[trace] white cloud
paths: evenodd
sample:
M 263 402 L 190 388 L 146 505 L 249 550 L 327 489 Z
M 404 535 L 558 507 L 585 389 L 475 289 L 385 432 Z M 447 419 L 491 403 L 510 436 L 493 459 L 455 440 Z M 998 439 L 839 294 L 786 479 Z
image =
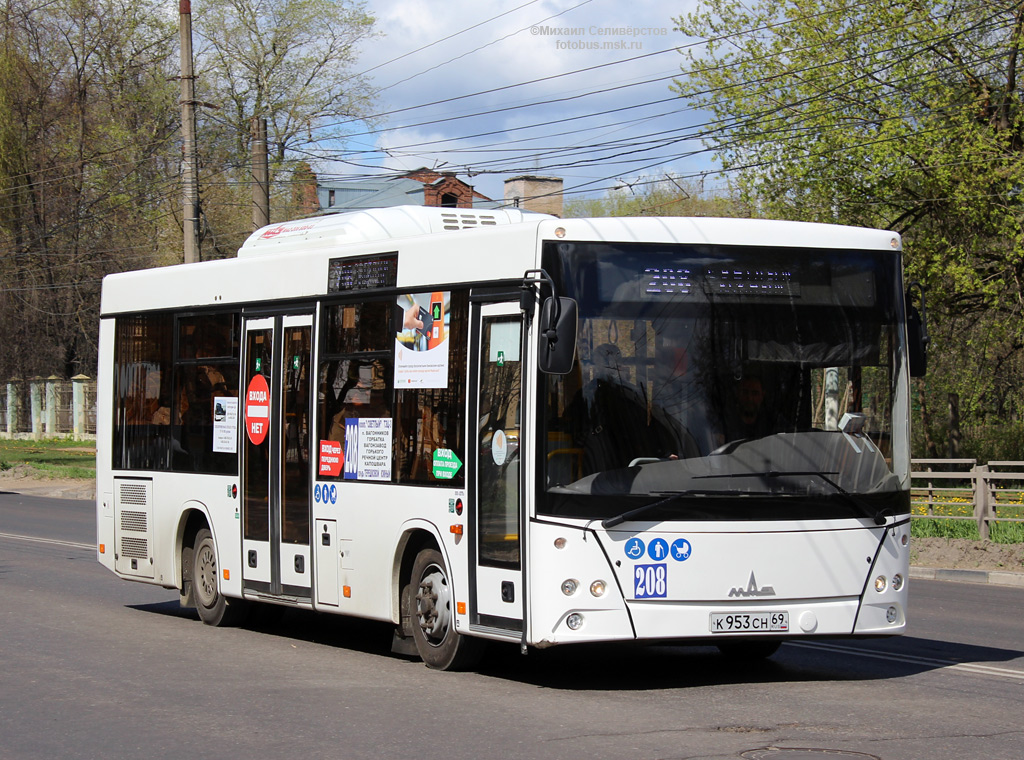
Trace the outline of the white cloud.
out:
M 588 68 L 660 51 L 686 42 L 673 28 L 672 17 L 687 11 L 693 0 L 668 7 L 662 3 L 609 0 L 537 0 L 493 21 L 487 20 L 524 3 L 494 4 L 455 0 L 441 4 L 409 0 L 372 0 L 367 4 L 384 36 L 363 46 L 359 65 L 381 89 L 382 110 L 399 109 Z M 535 157 L 514 148 L 552 149 L 587 146 L 637 135 L 675 130 L 702 117 L 687 111 L 684 100 L 643 107 L 644 103 L 671 98 L 670 80 L 626 87 L 620 86 L 677 73 L 680 54 L 671 52 L 577 74 L 388 116 L 374 140 L 376 147 L 390 149 L 393 157 L 380 156 L 381 168 L 411 168 L 440 165 L 443 169 L 533 170 L 565 176 L 568 185 L 608 177 L 685 170 L 672 156 L 697 147 L 693 142 L 643 151 L 627 144 L 604 152 L 583 153 L 564 160 L 576 162 L 607 155 L 609 160 L 590 166 L 561 166 L 552 155 Z M 618 108 L 627 109 L 618 113 L 476 138 L 472 135 L 585 116 Z M 482 175 L 473 180 L 479 190 L 495 198 L 501 194 L 501 176 Z M 419 126 L 410 125 L 497 110 L 502 112 Z M 611 154 L 636 150 L 633 164 Z M 610 92 L 578 98 L 572 96 L 618 87 Z M 613 183 L 600 181 L 590 186 L 592 193 Z M 430 146 L 402 148 L 439 139 L 445 142 Z M 534 107 L 528 105 L 554 98 L 562 101 Z M 478 153 L 459 152 L 478 146 Z M 480 23 L 469 32 L 457 33 Z

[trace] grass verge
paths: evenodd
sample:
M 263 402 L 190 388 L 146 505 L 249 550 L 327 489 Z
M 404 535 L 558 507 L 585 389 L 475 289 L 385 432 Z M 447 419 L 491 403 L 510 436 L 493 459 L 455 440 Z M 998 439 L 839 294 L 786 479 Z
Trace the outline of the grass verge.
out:
M 0 439 L 0 471 L 8 471 L 17 468 L 27 476 L 42 479 L 95 479 L 95 443 L 91 441 L 75 441 L 68 439 L 23 440 Z
M 977 524 L 972 520 L 959 520 L 924 518 L 916 518 L 911 521 L 911 536 L 919 538 L 926 537 L 934 537 L 956 539 L 981 540 Z M 993 543 L 1008 544 L 1024 543 L 1024 523 L 1001 523 L 997 522 L 990 525 L 990 539 Z

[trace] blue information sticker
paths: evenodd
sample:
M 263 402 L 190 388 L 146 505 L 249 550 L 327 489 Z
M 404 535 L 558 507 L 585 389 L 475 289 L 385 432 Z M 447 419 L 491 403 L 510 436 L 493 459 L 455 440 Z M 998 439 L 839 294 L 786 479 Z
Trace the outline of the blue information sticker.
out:
M 330 503 L 335 504 L 337 500 L 337 485 L 332 483 L 330 486 Z
M 635 599 L 656 598 L 663 598 L 667 596 L 667 563 L 639 565 L 634 566 L 634 595 Z
M 316 484 L 314 488 L 314 496 L 315 502 L 319 503 L 321 500 L 321 484 Z
M 656 538 L 649 543 L 647 553 L 650 558 L 656 561 L 661 561 L 667 559 L 669 551 L 668 544 L 664 539 Z
M 640 538 L 634 537 L 627 540 L 624 546 L 624 552 L 627 557 L 634 560 L 637 560 L 643 557 L 645 552 L 645 544 Z
M 692 552 L 692 546 L 688 540 L 684 538 L 679 538 L 674 541 L 671 546 L 671 555 L 674 560 L 679 561 L 684 561 L 688 559 Z

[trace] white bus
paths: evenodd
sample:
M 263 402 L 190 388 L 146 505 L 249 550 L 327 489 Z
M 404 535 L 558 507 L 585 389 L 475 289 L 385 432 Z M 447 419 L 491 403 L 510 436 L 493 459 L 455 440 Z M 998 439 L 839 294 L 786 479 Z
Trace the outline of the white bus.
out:
M 724 653 L 767 657 L 785 640 L 898 635 L 906 626 L 909 522 L 909 362 L 919 355 L 921 329 L 903 291 L 899 237 L 891 232 L 814 224 L 728 219 L 646 218 L 562 219 L 521 212 L 402 207 L 306 219 L 262 228 L 249 237 L 236 258 L 113 275 L 103 282 L 96 455 L 98 560 L 120 578 L 176 589 L 206 624 L 234 624 L 256 602 L 393 622 L 395 649 L 440 670 L 471 667 L 487 639 L 540 648 L 577 642 L 664 641 L 717 645 Z

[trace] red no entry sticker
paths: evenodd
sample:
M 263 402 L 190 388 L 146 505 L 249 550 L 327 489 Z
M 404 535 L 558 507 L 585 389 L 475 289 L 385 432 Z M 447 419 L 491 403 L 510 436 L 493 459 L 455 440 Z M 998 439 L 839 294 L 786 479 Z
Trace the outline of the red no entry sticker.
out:
M 250 381 L 247 389 L 245 405 L 245 423 L 247 436 L 252 444 L 257 446 L 263 443 L 269 430 L 270 414 L 270 398 L 269 387 L 263 375 L 257 374 Z

